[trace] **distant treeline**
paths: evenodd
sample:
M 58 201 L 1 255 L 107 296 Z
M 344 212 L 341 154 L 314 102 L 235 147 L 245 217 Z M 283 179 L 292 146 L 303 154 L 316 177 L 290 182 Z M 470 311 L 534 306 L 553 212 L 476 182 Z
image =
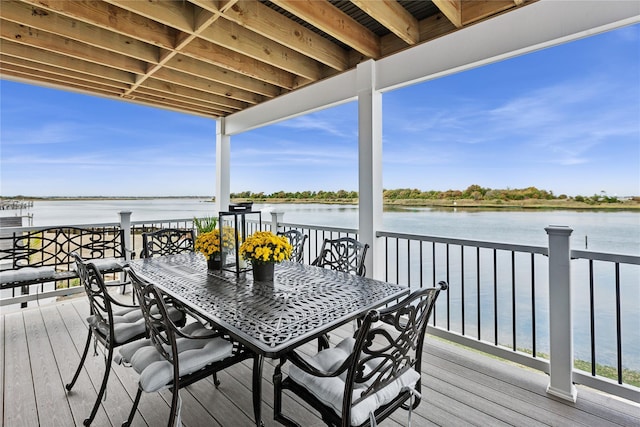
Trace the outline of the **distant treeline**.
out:
M 550 191 L 529 187 L 522 189 L 494 189 L 482 187 L 478 185 L 471 185 L 466 190 L 428 191 L 422 191 L 418 189 L 402 189 L 384 190 L 383 196 L 385 200 L 455 200 L 466 199 L 478 201 L 490 201 L 495 200 L 510 201 L 531 200 L 529 199 L 544 200 L 567 199 L 578 202 L 593 203 L 617 203 L 622 202 L 615 196 L 609 196 L 604 193 L 591 196 L 579 196 L 572 197 L 562 194 L 557 196 Z M 336 191 L 306 191 L 290 192 L 280 191 L 268 194 L 262 192 L 254 193 L 247 191 L 239 193 L 232 193 L 231 198 L 237 199 L 260 200 L 276 199 L 337 201 L 358 198 L 358 192 L 354 191 L 340 190 Z

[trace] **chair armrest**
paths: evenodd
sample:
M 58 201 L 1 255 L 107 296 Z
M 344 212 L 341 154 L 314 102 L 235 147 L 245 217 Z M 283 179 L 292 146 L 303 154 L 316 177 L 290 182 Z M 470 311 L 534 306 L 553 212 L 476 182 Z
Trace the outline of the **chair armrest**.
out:
M 186 333 L 175 325 L 175 324 L 171 319 L 167 319 L 171 325 L 172 328 L 176 334 L 181 337 L 189 339 L 210 339 L 223 336 L 223 332 L 216 330 L 210 330 L 211 333 L 206 335 L 193 335 Z
M 127 308 L 139 308 L 141 307 L 137 304 L 127 304 L 114 298 L 105 290 L 104 295 L 105 293 L 105 297 L 109 299 L 110 303 L 120 307 Z M 121 283 L 116 284 L 118 285 L 112 285 L 115 286 L 120 286 L 124 285 Z

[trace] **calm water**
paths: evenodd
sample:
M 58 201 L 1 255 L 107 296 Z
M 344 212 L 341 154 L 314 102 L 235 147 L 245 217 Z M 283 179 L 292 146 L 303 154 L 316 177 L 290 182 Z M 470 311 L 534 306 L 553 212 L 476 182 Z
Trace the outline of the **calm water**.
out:
M 401 209 L 396 208 L 384 211 L 383 228 L 387 231 L 391 231 L 531 245 L 547 245 L 547 237 L 544 228 L 550 225 L 563 225 L 572 227 L 572 249 L 585 249 L 585 238 L 589 250 L 640 255 L 640 212 L 564 211 L 551 210 L 545 211 L 479 210 L 415 208 Z M 47 201 L 36 201 L 29 212 L 33 214 L 33 226 L 61 225 L 115 222 L 119 221 L 118 211 L 132 211 L 132 221 L 141 221 L 184 218 L 214 214 L 215 205 L 204 199 L 152 199 L 148 200 Z M 296 204 L 256 205 L 255 209 L 284 211 L 284 221 L 290 223 L 356 228 L 358 223 L 358 208 L 352 205 Z
M 463 210 L 420 208 L 395 208 L 383 212 L 383 230 L 416 234 L 540 246 L 547 246 L 547 235 L 544 228 L 550 225 L 563 225 L 573 228 L 571 243 L 572 248 L 640 256 L 640 212 L 566 211 Z M 215 205 L 204 199 L 154 199 L 129 201 L 113 200 L 87 201 L 36 201 L 30 211 L 34 226 L 102 223 L 119 221 L 118 211 L 132 211 L 132 221 L 142 221 L 191 218 L 214 214 Z M 299 224 L 357 228 L 358 218 L 357 206 L 349 205 L 295 204 L 257 205 L 253 207 L 267 212 L 274 210 L 284 212 L 284 222 Z M 637 313 L 623 317 L 623 366 L 640 371 L 640 330 L 637 314 L 640 309 L 640 279 L 637 268 L 628 269 L 622 265 L 623 292 L 622 313 Z M 596 299 L 602 308 L 596 308 L 598 363 L 615 365 L 615 308 L 611 283 L 596 289 Z M 588 279 L 584 276 L 587 269 L 574 267 L 572 271 L 574 284 L 575 313 L 574 314 L 576 356 L 589 361 Z M 539 313 L 536 323 L 538 330 L 538 351 L 548 352 L 546 305 L 546 272 L 539 273 L 540 289 Z M 525 316 L 518 319 L 518 343 L 525 343 L 529 340 L 531 320 Z M 605 271 L 596 271 L 596 280 L 611 281 L 614 274 L 612 267 L 608 264 Z M 518 290 L 517 304 L 526 308 L 530 303 L 526 287 Z M 510 310 L 503 310 L 499 315 L 499 322 L 505 325 L 509 334 Z M 460 305 L 459 290 L 451 288 L 449 292 L 453 306 Z M 475 314 L 470 309 L 465 326 L 473 329 Z M 491 291 L 480 290 L 483 303 L 492 299 Z M 504 307 L 510 307 L 510 290 L 499 296 L 505 300 Z M 486 317 L 491 313 L 483 313 L 483 324 L 491 330 L 492 320 Z M 469 289 L 466 298 L 476 298 L 471 295 L 476 290 Z M 490 339 L 491 332 L 483 334 L 484 339 Z M 503 340 L 508 346 L 511 341 L 508 337 Z M 263 215 L 263 220 L 269 220 L 269 215 Z M 509 277 L 510 272 L 498 272 Z M 454 328 L 457 320 L 453 315 Z

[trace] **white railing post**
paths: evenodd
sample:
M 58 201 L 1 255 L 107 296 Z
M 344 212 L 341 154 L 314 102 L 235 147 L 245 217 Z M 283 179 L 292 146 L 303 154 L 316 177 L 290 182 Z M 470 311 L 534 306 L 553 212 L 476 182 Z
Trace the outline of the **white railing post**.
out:
M 571 274 L 570 257 L 570 236 L 573 230 L 565 226 L 550 226 L 544 229 L 548 233 L 549 281 L 549 315 L 550 345 L 549 384 L 547 388 L 547 393 L 575 402 L 577 398 L 577 390 L 572 380 L 573 364 L 573 330 Z
M 131 211 L 123 211 L 119 212 L 120 218 L 120 228 L 123 232 L 124 252 L 125 260 L 131 260 Z
M 272 211 L 271 212 L 271 232 L 276 235 L 279 230 L 279 228 L 278 224 L 282 223 L 283 221 L 284 212 Z
M 131 211 L 119 211 L 120 219 L 120 228 L 123 234 L 124 254 L 125 260 L 127 261 L 131 260 L 132 247 L 131 240 Z M 124 275 L 124 273 L 120 273 L 120 282 L 124 284 L 121 288 L 121 294 L 124 294 L 126 291 L 126 285 Z

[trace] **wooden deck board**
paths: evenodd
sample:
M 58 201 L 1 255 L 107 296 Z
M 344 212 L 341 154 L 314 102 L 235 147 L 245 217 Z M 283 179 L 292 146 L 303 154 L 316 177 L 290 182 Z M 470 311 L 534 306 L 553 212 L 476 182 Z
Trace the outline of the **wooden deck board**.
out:
M 80 354 L 76 349 L 68 329 L 64 322 L 59 309 L 61 304 L 44 306 L 41 310 L 43 319 L 47 319 L 44 323 L 58 368 L 59 378 L 58 386 L 66 395 L 69 407 L 73 416 L 73 424 L 82 426 L 82 421 L 87 417 L 95 400 L 96 393 L 85 370 L 82 370 L 72 392 L 67 394 L 65 387 L 71 380 L 79 362 Z M 96 425 L 108 425 L 108 419 L 102 407 L 98 411 L 95 420 Z M 86 328 L 82 332 L 86 335 Z
M 548 376 L 430 337 L 426 341 L 423 359 L 423 402 L 412 414 L 412 425 L 422 427 L 439 425 L 450 426 L 486 425 L 549 426 L 636 426 L 640 425 L 640 405 L 616 398 L 579 386 L 579 400 L 573 404 L 545 394 Z M 92 348 L 73 392 L 67 393 L 63 386 L 71 380 L 85 344 L 87 330 L 84 319 L 88 312 L 86 298 L 78 297 L 54 304 L 0 315 L 1 370 L 0 375 L 0 396 L 3 400 L 0 415 L 5 426 L 82 425 L 82 420 L 88 415 L 96 396 L 104 370 L 103 354 L 94 357 Z M 182 390 L 182 419 L 185 426 L 251 426 L 254 422 L 251 390 L 252 359 L 220 372 L 221 387 L 215 389 L 211 377 Z M 119 426 L 127 416 L 137 389 L 136 376 L 132 369 L 113 364 L 106 399 L 102 404 L 94 422 L 93 426 Z M 170 392 L 143 394 L 133 426 L 165 425 L 169 410 Z M 263 418 L 265 427 L 277 426 L 273 419 L 273 391 L 272 376 L 277 361 L 266 359 L 263 370 Z M 288 393 L 283 400 L 284 410 L 306 427 L 324 425 L 314 412 Z M 399 411 L 380 425 L 390 427 L 407 425 L 407 412 Z M 351 324 L 331 334 L 332 344 L 353 333 Z M 300 348 L 303 353 L 315 353 L 316 342 L 311 342 Z
M 544 390 L 547 379 L 546 375 L 535 372 L 526 372 L 522 373 L 523 369 L 518 368 L 512 373 L 521 375 L 514 375 L 510 378 L 522 378 L 517 384 L 501 381 L 495 377 L 486 363 L 481 365 L 477 364 L 472 368 L 460 364 L 447 359 L 443 359 L 439 357 L 426 357 L 431 366 L 429 373 L 431 377 L 445 383 L 454 384 L 457 389 L 462 391 L 462 395 L 468 393 L 475 398 L 486 400 L 485 411 L 497 406 L 502 406 L 504 410 L 490 414 L 508 424 L 516 423 L 520 420 L 528 419 L 529 425 L 548 425 L 553 422 L 578 423 L 589 421 L 590 417 L 579 412 L 567 411 L 565 404 L 535 393 L 535 390 L 524 389 L 521 385 L 528 384 L 524 379 L 538 374 L 545 383 L 539 383 L 538 390 Z M 428 344 L 436 345 L 437 340 L 428 340 Z M 526 413 L 520 413 L 521 408 L 528 408 Z M 602 420 L 602 427 L 608 426 L 606 421 Z M 476 405 L 465 401 L 470 406 Z
M 19 426 L 33 426 L 39 423 L 33 385 L 33 381 L 25 330 L 22 312 L 5 316 L 5 364 L 9 369 L 5 369 L 4 378 L 4 425 Z
M 69 425 L 74 423 L 70 407 L 66 398 L 66 390 L 60 387 L 62 382 L 58 368 L 43 319 L 42 311 L 24 311 L 24 321 L 31 365 L 38 368 L 32 369 L 33 381 L 39 419 L 55 425 Z M 50 338 L 55 339 L 55 335 Z

